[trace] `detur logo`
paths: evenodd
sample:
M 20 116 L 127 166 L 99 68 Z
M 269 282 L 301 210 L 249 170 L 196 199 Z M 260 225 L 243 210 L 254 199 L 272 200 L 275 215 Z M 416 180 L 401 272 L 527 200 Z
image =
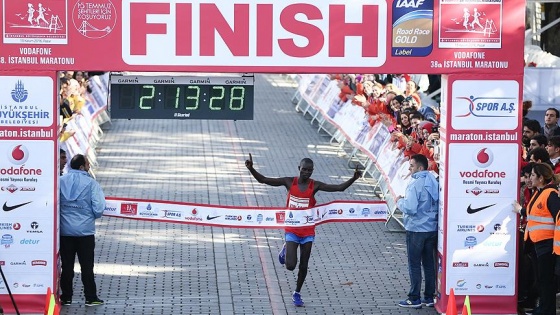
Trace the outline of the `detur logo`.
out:
M 516 117 L 516 108 L 514 102 L 508 102 L 505 100 L 515 100 L 514 98 L 506 97 L 476 97 L 472 96 L 466 97 L 456 97 L 456 99 L 465 100 L 468 108 L 467 112 L 463 114 L 457 115 L 454 117 L 466 117 L 470 116 L 479 117 Z
M 10 162 L 16 165 L 22 165 L 27 161 L 29 156 L 29 152 L 27 148 L 23 145 L 16 145 L 13 149 L 8 151 L 8 158 Z

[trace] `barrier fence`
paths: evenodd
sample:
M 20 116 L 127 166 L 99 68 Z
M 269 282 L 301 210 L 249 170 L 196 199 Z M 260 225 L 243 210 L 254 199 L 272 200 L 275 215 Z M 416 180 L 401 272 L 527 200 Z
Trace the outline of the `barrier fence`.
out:
M 394 201 L 397 196 L 404 195 L 407 185 L 410 180 L 409 167 L 402 150 L 397 149 L 390 139 L 390 131 L 382 122 L 370 126 L 365 112 L 362 107 L 353 105 L 350 100 L 343 102 L 339 96 L 340 90 L 337 81 L 324 74 L 316 74 L 312 75 L 289 75 L 299 86 L 291 100 L 296 104 L 295 110 L 311 117 L 311 124 L 317 124 L 317 132 L 325 132 L 331 136 L 331 143 L 338 143 L 340 149 L 349 151 L 349 163 L 353 161 L 360 164 L 364 167 L 363 177 L 370 176 L 374 183 L 374 193 L 387 203 L 388 209 L 386 220 L 386 227 L 392 220 L 404 228 L 402 220 L 402 213 L 397 207 Z
M 59 142 L 61 147 L 67 152 L 69 162 L 71 157 L 77 154 L 82 154 L 88 157 L 91 167 L 93 176 L 94 171 L 98 166 L 95 149 L 101 139 L 103 132 L 100 126 L 106 122 L 110 122 L 110 118 L 107 112 L 108 107 L 109 83 L 109 73 L 98 76 L 94 76 L 89 79 L 89 83 L 91 88 L 91 93 L 84 94 L 85 102 L 85 106 L 81 109 L 80 114 L 74 115 L 69 119 L 65 119 L 66 123 L 66 132 L 73 135 L 67 137 L 62 136 Z

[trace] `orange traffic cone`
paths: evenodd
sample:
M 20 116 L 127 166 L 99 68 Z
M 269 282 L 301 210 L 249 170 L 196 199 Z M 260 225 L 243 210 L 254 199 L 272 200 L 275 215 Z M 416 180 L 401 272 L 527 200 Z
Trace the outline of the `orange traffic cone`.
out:
M 48 287 L 46 295 L 45 306 L 44 311 L 44 315 L 47 315 L 49 310 L 50 300 L 52 292 L 50 287 Z
M 446 311 L 446 315 L 458 315 L 456 306 L 456 302 L 453 288 L 451 288 Z
M 45 306 L 44 315 L 58 315 L 60 310 L 57 308 L 58 304 L 56 302 L 54 294 L 52 292 L 50 286 L 47 290 L 46 301 Z
M 462 311 L 462 315 L 471 315 L 471 313 L 470 300 L 468 294 L 465 298 L 465 299 Z

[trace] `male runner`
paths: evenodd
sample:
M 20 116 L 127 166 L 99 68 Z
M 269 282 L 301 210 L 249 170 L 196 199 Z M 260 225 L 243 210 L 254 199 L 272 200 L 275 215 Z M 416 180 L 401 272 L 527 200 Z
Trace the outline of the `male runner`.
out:
M 332 192 L 343 191 L 353 184 L 357 179 L 361 177 L 361 173 L 357 167 L 352 178 L 345 182 L 337 185 L 327 184 L 319 181 L 315 181 L 310 178 L 313 172 L 313 161 L 308 158 L 302 159 L 298 167 L 300 173 L 299 177 L 268 178 L 256 171 L 253 167 L 252 155 L 249 153 L 249 160 L 246 160 L 245 164 L 249 171 L 258 182 L 273 186 L 284 186 L 288 190 L 287 205 L 288 209 L 305 209 L 315 206 L 316 202 L 314 196 L 317 191 L 323 191 Z M 300 307 L 304 305 L 300 292 L 306 277 L 311 250 L 315 235 L 315 228 L 313 224 L 312 226 L 296 227 L 285 227 L 285 243 L 279 254 L 279 260 L 281 264 L 285 264 L 287 269 L 291 271 L 295 270 L 297 262 L 297 250 L 300 246 L 300 260 L 296 288 L 292 295 L 294 305 Z

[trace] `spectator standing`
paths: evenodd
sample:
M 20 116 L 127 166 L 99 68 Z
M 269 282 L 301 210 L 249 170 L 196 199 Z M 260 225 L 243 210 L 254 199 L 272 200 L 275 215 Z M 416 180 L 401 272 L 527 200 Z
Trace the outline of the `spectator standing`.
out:
M 434 176 L 428 170 L 428 160 L 424 155 L 418 154 L 412 156 L 409 161 L 412 180 L 408 184 L 404 197 L 400 196 L 396 199 L 397 207 L 404 213 L 404 225 L 406 232 L 406 242 L 408 258 L 408 266 L 411 284 L 407 299 L 399 302 L 398 306 L 418 309 L 424 306 L 433 307 L 434 303 L 433 297 L 435 292 L 436 276 L 435 254 L 437 243 L 437 224 L 439 193 L 439 184 Z M 420 295 L 422 280 L 422 267 L 424 272 L 425 282 L 424 297 L 422 300 Z
M 81 276 L 83 284 L 86 306 L 95 306 L 104 304 L 104 301 L 98 298 L 94 274 L 95 220 L 102 216 L 105 205 L 105 196 L 100 186 L 89 174 L 89 161 L 82 154 L 77 154 L 71 160 L 70 165 L 71 169 L 65 175 L 60 178 L 60 242 L 61 270 L 60 285 L 62 293 L 60 297 L 62 305 L 72 305 L 75 255 L 77 255 L 81 268 Z
M 533 244 L 532 242 L 524 240 L 524 235 L 526 228 L 527 220 L 527 216 L 521 216 L 520 221 L 518 240 L 520 250 L 518 253 L 519 257 L 518 280 L 519 278 L 518 293 L 518 305 L 526 310 L 531 310 L 535 307 L 538 294 L 538 288 L 536 282 L 537 277 L 536 260 L 537 260 Z M 521 169 L 521 182 L 520 203 L 526 208 L 535 190 L 531 180 L 531 174 L 534 163 L 530 162 Z
M 546 148 L 550 158 L 550 162 L 552 163 L 554 172 L 555 174 L 559 174 L 560 172 L 560 136 L 554 136 L 549 138 L 547 147 Z
M 529 151 L 530 139 L 539 134 L 540 134 L 541 128 L 541 127 L 540 123 L 536 120 L 528 120 L 524 122 L 523 126 L 522 143 L 524 147 L 527 151 Z
M 545 113 L 544 121 L 544 125 L 541 130 L 541 134 L 543 134 L 548 138 L 552 137 L 553 136 L 559 136 L 560 134 L 560 129 L 558 125 L 558 122 L 560 114 L 558 109 L 554 108 L 548 108 Z
M 523 126 L 527 120 L 530 120 L 530 118 L 526 117 L 529 111 L 532 107 L 532 101 L 530 100 L 524 100 L 522 104 L 522 115 L 523 119 L 522 120 Z
M 67 155 L 65 150 L 61 148 L 59 152 L 59 175 L 62 176 L 66 167 L 67 161 Z
M 553 242 L 555 223 L 555 219 L 560 209 L 560 199 L 552 169 L 548 164 L 540 163 L 535 163 L 532 168 L 530 179 L 533 185 L 536 190 L 526 207 L 522 207 L 516 200 L 513 204 L 514 211 L 528 218 L 524 236 L 525 242 L 533 242 L 537 260 L 537 281 L 539 292 L 539 306 L 534 310 L 533 314 L 544 315 L 556 315 L 556 298 L 555 265 L 556 256 L 553 253 Z
M 547 137 L 542 134 L 538 134 L 531 138 L 529 144 L 529 150 L 532 150 L 538 147 L 545 148 L 548 142 Z
M 312 180 L 311 177 L 314 167 L 313 161 L 308 158 L 302 159 L 298 167 L 300 173 L 298 177 L 291 177 L 273 178 L 265 177 L 254 169 L 253 164 L 252 155 L 249 153 L 249 159 L 244 163 L 252 175 L 259 183 L 263 183 L 272 186 L 283 186 L 288 190 L 287 209 L 306 209 L 315 206 L 316 202 L 314 195 L 319 191 L 334 192 L 339 191 L 343 191 L 353 184 L 357 179 L 361 177 L 361 172 L 356 168 L 354 176 L 347 181 L 338 185 L 326 184 L 322 182 Z M 297 262 L 297 251 L 299 246 L 300 252 L 300 260 L 296 288 L 292 295 L 292 300 L 295 306 L 302 307 L 304 303 L 301 297 L 301 290 L 308 271 L 308 264 L 315 235 L 315 225 L 310 226 L 292 227 L 285 227 L 285 243 L 279 254 L 279 262 L 291 271 L 295 270 Z
M 552 163 L 550 161 L 550 157 L 546 149 L 544 148 L 539 147 L 529 151 L 528 156 L 528 161 L 530 162 L 539 163 L 543 163 L 547 164 L 552 167 Z

